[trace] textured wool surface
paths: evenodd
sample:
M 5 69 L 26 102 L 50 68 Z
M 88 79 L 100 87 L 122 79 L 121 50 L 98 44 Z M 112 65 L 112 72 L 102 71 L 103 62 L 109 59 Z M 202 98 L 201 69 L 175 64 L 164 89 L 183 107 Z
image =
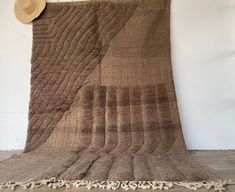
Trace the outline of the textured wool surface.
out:
M 177 106 L 173 78 L 170 51 L 170 0 L 96 0 L 92 1 L 65 3 L 48 3 L 45 10 L 40 17 L 33 22 L 33 39 L 31 81 L 31 94 L 29 112 L 29 125 L 26 146 L 24 152 L 0 163 L 0 181 L 20 181 L 48 179 L 52 177 L 67 180 L 134 181 L 193 181 L 216 180 L 220 178 L 207 168 L 201 166 L 192 160 L 187 152 L 182 133 Z M 186 189 L 171 189 L 172 192 L 187 192 L 192 190 Z M 43 187 L 34 191 L 48 191 L 49 189 Z M 72 191 L 76 189 L 58 189 L 58 191 Z M 87 189 L 82 188 L 75 191 L 86 191 Z M 198 191 L 213 191 L 202 189 Z

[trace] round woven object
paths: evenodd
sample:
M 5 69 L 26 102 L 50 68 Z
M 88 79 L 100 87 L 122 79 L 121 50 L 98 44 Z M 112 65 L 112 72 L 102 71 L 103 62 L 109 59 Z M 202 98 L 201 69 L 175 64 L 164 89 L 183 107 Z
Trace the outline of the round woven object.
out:
M 18 20 L 24 23 L 29 23 L 39 16 L 44 9 L 46 5 L 46 0 L 16 0 L 14 8 L 15 14 Z

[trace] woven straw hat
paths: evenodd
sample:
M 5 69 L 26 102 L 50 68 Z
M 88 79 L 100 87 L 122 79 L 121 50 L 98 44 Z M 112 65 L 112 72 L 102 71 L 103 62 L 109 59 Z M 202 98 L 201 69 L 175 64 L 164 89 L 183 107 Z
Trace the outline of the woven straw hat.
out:
M 29 23 L 40 15 L 40 14 L 44 9 L 46 5 L 46 0 L 16 0 L 14 8 L 15 14 L 18 20 L 24 23 Z

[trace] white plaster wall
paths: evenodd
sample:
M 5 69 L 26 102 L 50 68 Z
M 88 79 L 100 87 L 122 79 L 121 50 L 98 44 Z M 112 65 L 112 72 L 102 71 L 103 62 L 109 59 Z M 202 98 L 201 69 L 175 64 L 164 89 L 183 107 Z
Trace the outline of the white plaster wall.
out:
M 14 15 L 13 8 L 14 0 L 0 0 L 0 150 L 7 149 L 22 149 L 24 146 L 26 136 L 27 124 L 27 116 L 29 96 L 30 68 L 30 63 L 31 41 L 32 38 L 31 27 L 30 25 L 24 25 L 20 23 L 16 20 Z
M 178 101 L 180 110 L 182 124 L 187 146 L 191 149 L 235 149 L 235 0 L 172 0 L 172 21 L 171 25 L 172 29 L 172 56 Z
M 235 149 L 235 24 L 235 0 L 172 0 L 172 20 L 171 24 L 172 56 L 175 81 L 181 119 L 187 147 L 190 149 Z M 14 0 L 1 0 L 0 3 L 0 105 L 0 150 L 13 149 L 22 149 L 25 143 L 27 127 L 27 117 L 29 97 L 30 69 L 32 30 L 31 25 L 25 25 L 18 22 L 15 18 L 13 10 Z

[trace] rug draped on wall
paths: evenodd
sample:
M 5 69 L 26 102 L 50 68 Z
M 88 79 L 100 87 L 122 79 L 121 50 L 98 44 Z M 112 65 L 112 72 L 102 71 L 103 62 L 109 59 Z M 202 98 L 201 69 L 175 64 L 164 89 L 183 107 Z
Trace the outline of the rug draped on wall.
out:
M 125 190 L 131 189 L 146 190 L 164 190 L 169 189 L 173 192 L 187 192 L 197 189 L 201 191 L 222 191 L 229 181 L 220 182 L 219 177 L 207 168 L 199 165 L 191 159 L 186 149 L 183 137 L 178 113 L 172 71 L 170 52 L 170 0 L 96 0 L 90 1 L 63 3 L 48 3 L 42 15 L 33 22 L 33 39 L 31 81 L 31 95 L 29 113 L 29 125 L 26 146 L 24 152 L 0 163 L 0 188 L 5 189 L 27 190 L 28 188 L 48 191 L 47 187 L 56 188 L 62 191 L 72 190 L 85 191 L 92 188 L 108 190 L 112 189 Z

